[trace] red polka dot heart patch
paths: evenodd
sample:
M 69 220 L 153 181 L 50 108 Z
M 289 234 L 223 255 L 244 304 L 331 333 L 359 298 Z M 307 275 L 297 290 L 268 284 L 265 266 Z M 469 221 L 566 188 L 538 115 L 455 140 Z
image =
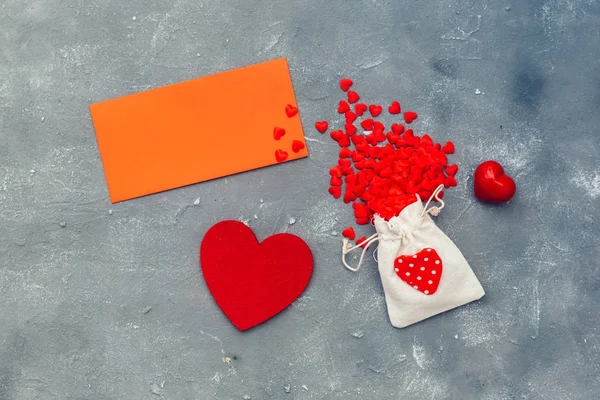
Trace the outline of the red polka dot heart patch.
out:
M 437 290 L 441 279 L 443 267 L 441 259 L 436 251 L 432 248 L 426 248 L 413 255 L 402 255 L 396 258 L 394 265 L 395 271 L 400 278 L 410 286 L 426 295 L 433 295 Z

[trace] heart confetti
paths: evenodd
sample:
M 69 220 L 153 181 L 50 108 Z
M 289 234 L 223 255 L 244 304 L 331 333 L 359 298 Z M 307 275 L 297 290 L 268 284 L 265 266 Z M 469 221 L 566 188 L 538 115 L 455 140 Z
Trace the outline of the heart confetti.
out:
M 404 119 L 406 123 L 410 124 L 415 120 L 419 117 L 418 116 L 416 112 L 410 111 L 406 111 L 404 114 Z
M 353 82 L 352 80 L 347 78 L 344 78 L 340 80 L 340 88 L 346 93 L 353 84 Z
M 288 104 L 285 109 L 286 114 L 289 118 L 293 117 L 298 114 L 298 108 L 290 104 Z
M 360 96 L 355 92 L 351 90 L 349 90 L 347 95 L 348 97 L 348 101 L 351 103 L 356 103 L 360 98 Z
M 389 113 L 392 114 L 400 114 L 401 110 L 400 103 L 397 101 L 393 101 L 391 105 L 388 108 Z
M 355 106 L 355 111 L 358 116 L 362 116 L 367 109 L 368 109 L 367 105 L 362 103 L 357 103 Z
M 343 114 L 349 111 L 350 111 L 350 107 L 348 103 L 346 101 L 342 100 L 339 103 L 338 109 L 338 113 Z
M 459 166 L 448 164 L 447 154 L 451 154 L 448 143 L 444 147 L 435 141 L 427 134 L 419 136 L 399 122 L 392 123 L 388 132 L 384 123 L 377 120 L 382 111 L 380 106 L 373 104 L 369 106 L 363 103 L 355 103 L 353 112 L 347 110 L 344 130 L 333 130 L 329 136 L 341 147 L 338 164 L 329 171 L 331 175 L 329 192 L 336 198 L 342 198 L 345 203 L 352 204 L 356 223 L 360 225 L 368 225 L 375 213 L 387 221 L 398 215 L 405 207 L 415 202 L 415 194 L 422 199 L 428 199 L 440 184 L 448 188 L 458 185 L 455 177 Z M 359 134 L 354 123 L 358 116 L 363 115 L 368 110 L 374 117 L 361 120 L 359 129 L 364 129 L 364 134 Z M 403 116 L 406 123 L 413 123 L 418 117 L 414 111 L 406 111 Z M 401 113 L 399 101 L 394 101 L 387 110 L 394 115 Z M 347 94 L 349 103 L 353 103 L 360 99 L 359 94 L 349 89 Z M 442 198 L 444 193 L 440 192 L 438 197 Z M 345 99 L 340 104 L 344 106 Z
M 381 106 L 372 104 L 372 105 L 369 106 L 369 111 L 373 117 L 376 117 L 381 114 L 383 109 Z
M 286 132 L 285 129 L 277 127 L 275 127 L 274 130 L 273 135 L 275 140 L 279 140 L 284 136 Z
M 300 151 L 305 148 L 305 144 L 302 142 L 298 140 L 293 140 L 292 143 L 292 149 L 294 153 L 298 153 Z
M 327 121 L 321 121 L 315 123 L 315 128 L 322 134 L 326 132 L 329 126 Z
M 281 162 L 285 161 L 288 157 L 288 153 L 286 151 L 279 149 L 278 148 L 275 152 L 275 157 L 277 161 L 277 162 Z

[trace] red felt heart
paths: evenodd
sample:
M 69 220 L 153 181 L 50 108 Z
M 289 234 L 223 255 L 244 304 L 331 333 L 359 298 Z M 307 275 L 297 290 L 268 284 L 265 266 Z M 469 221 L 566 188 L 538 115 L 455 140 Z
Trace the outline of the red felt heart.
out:
M 285 109 L 286 115 L 291 118 L 292 117 L 298 114 L 298 108 L 290 104 L 288 104 Z
M 300 151 L 305 148 L 305 144 L 302 142 L 298 140 L 293 140 L 292 145 L 292 149 L 294 153 L 298 153 Z
M 401 111 L 400 103 L 397 101 L 393 101 L 391 105 L 388 108 L 389 113 L 392 114 L 399 114 Z
M 371 131 L 373 128 L 373 123 L 374 123 L 373 119 L 369 118 L 370 119 L 366 119 L 361 122 L 361 126 L 367 131 Z
M 445 153 L 448 154 L 454 154 L 455 150 L 455 148 L 453 142 L 449 141 L 440 149 Z
M 516 191 L 516 184 L 512 178 L 505 174 L 503 167 L 497 161 L 489 160 L 480 164 L 475 171 L 474 178 L 474 194 L 479 200 L 489 202 L 505 202 L 511 199 L 514 195 Z
M 339 103 L 338 109 L 338 113 L 344 114 L 345 113 L 351 110 L 349 105 L 346 101 L 342 100 Z
M 319 121 L 315 123 L 315 127 L 322 135 L 328 128 L 328 122 L 326 121 Z
M 406 128 L 402 125 L 397 123 L 393 123 L 395 124 L 392 124 L 391 128 L 394 134 L 399 135 L 403 133 L 405 129 Z
M 269 319 L 287 308 L 305 289 L 310 279 L 313 268 L 313 258 L 309 247 L 302 239 L 292 234 L 282 233 L 269 237 L 260 243 L 250 228 L 238 221 L 222 221 L 211 227 L 204 237 L 200 247 L 200 262 L 203 275 L 209 290 L 218 305 L 234 326 L 241 330 L 247 330 Z
M 373 117 L 376 117 L 381 114 L 382 110 L 382 106 L 372 104 L 372 105 L 369 106 L 369 111 Z
M 362 103 L 359 103 L 355 105 L 355 111 L 358 116 L 362 116 L 364 113 L 368 108 L 366 104 Z
M 356 114 L 353 112 L 349 111 L 345 113 L 346 123 L 349 124 L 353 123 L 357 118 L 357 114 Z
M 427 295 L 433 295 L 437 290 L 441 279 L 443 267 L 441 259 L 436 251 L 431 248 L 426 248 L 413 255 L 402 255 L 397 258 L 394 263 L 394 269 L 396 273 L 402 280 L 415 289 Z
M 286 151 L 279 149 L 278 148 L 275 152 L 275 157 L 277 161 L 277 162 L 281 162 L 285 161 L 288 157 L 288 153 Z
M 348 92 L 348 100 L 350 103 L 354 103 L 358 101 L 360 98 L 360 96 L 355 92 L 351 90 L 349 91 Z
M 418 118 L 418 116 L 416 112 L 410 111 L 406 111 L 404 114 L 404 118 L 406 123 L 410 124 L 411 123 Z
M 343 91 L 347 92 L 352 85 L 353 85 L 353 81 L 352 80 L 347 78 L 344 78 L 340 80 L 340 87 Z
M 455 176 L 458 170 L 458 166 L 455 164 L 454 164 L 446 167 L 445 172 L 450 176 Z
M 333 186 L 329 188 L 329 192 L 333 197 L 337 199 L 341 197 L 341 187 L 339 186 Z
M 281 139 L 285 134 L 286 133 L 285 129 L 277 127 L 275 127 L 273 133 L 274 139 L 277 140 Z
M 347 238 L 351 240 L 354 240 L 355 238 L 355 232 L 353 228 L 352 227 L 348 227 L 342 231 L 342 235 Z

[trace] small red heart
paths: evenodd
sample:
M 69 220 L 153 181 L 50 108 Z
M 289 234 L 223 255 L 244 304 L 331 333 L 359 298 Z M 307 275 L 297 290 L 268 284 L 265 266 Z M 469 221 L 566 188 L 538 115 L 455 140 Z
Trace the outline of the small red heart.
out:
M 346 123 L 345 126 L 345 128 L 347 135 L 351 136 L 355 134 L 357 132 L 357 128 L 351 123 Z
M 322 134 L 326 132 L 328 128 L 328 122 L 326 121 L 319 121 L 315 123 L 315 128 Z
M 349 111 L 345 113 L 346 123 L 350 123 L 350 124 L 354 122 L 357 118 L 357 114 L 356 114 L 353 112 Z
M 369 111 L 373 117 L 376 117 L 381 114 L 382 110 L 382 106 L 372 104 L 372 105 L 369 106 Z
M 368 108 L 366 104 L 362 103 L 359 103 L 355 105 L 355 111 L 358 116 L 362 116 L 364 113 Z
M 353 85 L 353 81 L 351 79 L 347 78 L 344 78 L 340 80 L 340 87 L 344 92 L 348 91 L 351 86 Z
M 444 184 L 445 188 L 455 187 L 457 186 L 457 182 L 454 176 L 449 176 L 445 178 Z
M 350 107 L 348 103 L 346 101 L 342 100 L 339 103 L 338 109 L 338 113 L 343 114 L 349 111 L 350 111 Z
M 274 138 L 275 140 L 279 140 L 284 136 L 286 132 L 285 129 L 277 127 L 275 127 L 273 133 Z
M 292 145 L 292 149 L 294 153 L 298 153 L 300 151 L 305 148 L 305 144 L 302 142 L 298 140 L 293 140 Z
M 458 170 L 458 166 L 455 164 L 454 164 L 446 167 L 445 171 L 447 175 L 451 176 L 455 176 Z
M 290 104 L 288 104 L 285 109 L 286 115 L 291 118 L 292 117 L 298 114 L 298 108 Z
M 361 122 L 361 126 L 367 131 L 369 131 L 373 130 L 373 123 L 374 123 L 373 119 L 369 119 L 371 118 L 367 119 L 366 119 Z
M 405 122 L 409 124 L 411 123 L 418 118 L 418 114 L 416 112 L 410 111 L 406 111 L 404 114 L 404 118 Z
M 474 193 L 477 198 L 482 201 L 499 203 L 508 201 L 513 197 L 516 191 L 516 185 L 514 181 L 510 176 L 506 175 L 502 166 L 497 161 L 489 160 L 480 164 L 475 171 L 474 178 Z
M 202 273 L 209 290 L 218 305 L 230 321 L 240 330 L 247 330 L 271 318 L 284 310 L 304 291 L 310 280 L 313 269 L 313 256 L 307 244 L 300 237 L 286 233 L 282 233 L 271 236 L 259 243 L 252 230 L 239 221 L 223 221 L 210 228 L 204 237 L 200 246 L 200 261 Z
M 399 114 L 401 111 L 400 103 L 397 101 L 393 101 L 389 107 L 388 110 L 390 114 Z
M 341 187 L 339 186 L 333 186 L 329 188 L 329 192 L 335 199 L 339 199 L 341 196 Z
M 356 103 L 360 98 L 360 96 L 355 92 L 351 90 L 349 90 L 347 95 L 348 97 L 348 101 L 351 103 Z
M 394 263 L 394 269 L 399 278 L 415 289 L 427 295 L 432 295 L 437 291 L 441 278 L 443 270 L 442 262 L 437 252 L 431 248 L 426 248 L 413 255 L 402 255 L 397 258 Z
M 343 138 L 344 132 L 340 130 L 336 130 L 331 132 L 330 135 L 333 140 L 338 141 Z
M 288 157 L 288 153 L 286 151 L 279 149 L 278 148 L 275 152 L 275 157 L 277 161 L 277 162 L 281 162 L 285 161 Z
M 453 142 L 449 141 L 440 149 L 445 153 L 448 154 L 454 154 L 455 150 L 455 148 Z
M 400 124 L 394 123 L 391 127 L 393 133 L 397 135 L 401 135 L 404 132 L 405 128 L 404 126 Z
M 354 240 L 356 235 L 354 230 L 352 227 L 348 227 L 342 231 L 342 235 L 350 240 Z
M 356 245 L 357 245 L 364 249 L 365 247 L 366 249 L 366 241 L 367 241 L 366 237 L 362 236 L 356 240 Z

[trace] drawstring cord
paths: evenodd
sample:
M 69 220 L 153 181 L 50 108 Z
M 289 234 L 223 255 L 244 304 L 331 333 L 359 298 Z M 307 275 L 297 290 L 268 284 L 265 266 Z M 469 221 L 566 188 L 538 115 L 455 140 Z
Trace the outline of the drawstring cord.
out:
M 353 272 L 357 272 L 360 268 L 362 264 L 365 254 L 369 246 L 373 243 L 380 240 L 379 235 L 375 233 L 367 239 L 359 244 L 349 247 L 349 243 L 348 239 L 344 238 L 342 246 L 342 262 L 345 267 L 349 270 Z M 363 250 L 360 257 L 358 264 L 355 268 L 351 267 L 346 261 L 346 255 L 350 252 L 360 247 L 364 246 Z
M 444 189 L 444 185 L 440 184 L 434 191 L 425 205 L 423 210 L 421 214 L 421 219 L 428 213 L 434 216 L 439 215 L 440 211 L 444 208 L 445 204 L 442 199 L 438 197 L 440 192 Z M 441 207 L 433 206 L 427 210 L 427 208 L 433 199 L 441 203 Z
M 344 238 L 342 245 L 342 263 L 347 269 L 353 272 L 357 272 L 362 265 L 366 251 L 367 251 L 370 245 L 380 240 L 380 238 L 377 232 L 364 241 L 351 247 L 348 239 Z M 444 188 L 443 184 L 437 187 L 428 200 L 421 214 L 421 219 L 428 213 L 434 216 L 437 216 L 446 204 L 439 198 L 439 194 Z M 364 246 L 359 259 L 357 266 L 353 268 L 346 262 L 346 254 L 363 246 Z M 433 199 L 441 203 L 441 207 L 433 206 L 427 210 L 427 208 Z M 375 253 L 373 253 L 373 257 L 375 258 Z

